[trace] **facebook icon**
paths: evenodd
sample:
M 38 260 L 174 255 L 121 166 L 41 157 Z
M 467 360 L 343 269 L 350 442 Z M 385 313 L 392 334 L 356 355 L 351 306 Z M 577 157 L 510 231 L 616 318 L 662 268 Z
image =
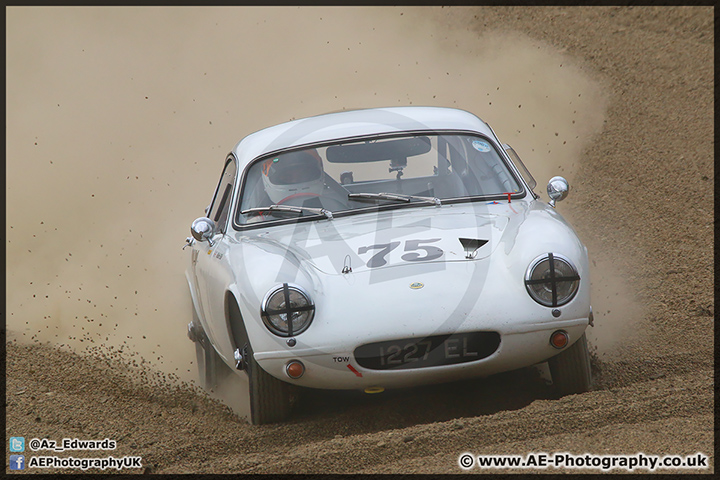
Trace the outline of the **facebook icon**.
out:
M 13 470 L 24 470 L 25 466 L 25 459 L 24 455 L 10 455 L 10 469 Z

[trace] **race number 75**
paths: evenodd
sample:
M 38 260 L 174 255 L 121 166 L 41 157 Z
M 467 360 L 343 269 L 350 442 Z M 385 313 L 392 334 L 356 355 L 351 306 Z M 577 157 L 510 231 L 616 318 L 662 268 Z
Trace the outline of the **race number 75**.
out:
M 404 251 L 409 253 L 402 254 L 401 259 L 408 262 L 429 261 L 437 259 L 443 256 L 443 250 L 433 245 L 427 245 L 441 240 L 441 238 L 421 240 L 406 240 Z M 393 242 L 360 247 L 358 249 L 358 255 L 362 255 L 372 250 L 378 250 L 366 263 L 368 268 L 375 268 L 383 266 L 387 264 L 387 257 L 389 253 L 397 248 L 401 245 L 401 241 L 393 241 Z

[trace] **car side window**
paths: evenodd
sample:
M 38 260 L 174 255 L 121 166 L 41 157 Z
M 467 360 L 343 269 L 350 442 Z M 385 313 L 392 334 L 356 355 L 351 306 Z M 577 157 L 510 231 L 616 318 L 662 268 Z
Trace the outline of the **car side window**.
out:
M 207 216 L 214 221 L 219 231 L 225 233 L 227 225 L 227 220 L 231 202 L 232 191 L 234 186 L 237 169 L 235 159 L 231 156 L 227 160 L 213 199 L 210 209 Z

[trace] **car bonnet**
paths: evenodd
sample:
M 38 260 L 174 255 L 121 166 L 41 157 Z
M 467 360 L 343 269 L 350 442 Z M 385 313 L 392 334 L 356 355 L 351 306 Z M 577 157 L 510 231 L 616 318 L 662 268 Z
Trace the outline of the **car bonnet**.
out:
M 396 268 L 424 263 L 462 262 L 482 260 L 490 255 L 501 242 L 509 225 L 515 230 L 524 217 L 527 206 L 526 202 L 508 203 L 492 202 L 492 206 L 482 203 L 423 207 L 375 212 L 327 220 L 323 219 L 263 229 L 256 234 L 249 233 L 244 239 L 269 254 L 285 255 L 289 252 L 301 262 L 324 274 L 335 275 L 352 272 L 359 273 L 377 269 Z

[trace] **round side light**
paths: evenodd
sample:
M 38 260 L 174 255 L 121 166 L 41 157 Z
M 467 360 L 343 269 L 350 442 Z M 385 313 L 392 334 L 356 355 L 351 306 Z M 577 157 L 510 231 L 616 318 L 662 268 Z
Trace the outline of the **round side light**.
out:
M 301 377 L 304 373 L 305 369 L 303 363 L 298 360 L 291 360 L 286 366 L 286 373 L 289 377 L 293 379 L 297 379 Z
M 565 347 L 569 342 L 569 338 L 568 333 L 562 330 L 557 331 L 553 332 L 550 338 L 550 343 L 553 347 L 557 349 L 561 349 Z

